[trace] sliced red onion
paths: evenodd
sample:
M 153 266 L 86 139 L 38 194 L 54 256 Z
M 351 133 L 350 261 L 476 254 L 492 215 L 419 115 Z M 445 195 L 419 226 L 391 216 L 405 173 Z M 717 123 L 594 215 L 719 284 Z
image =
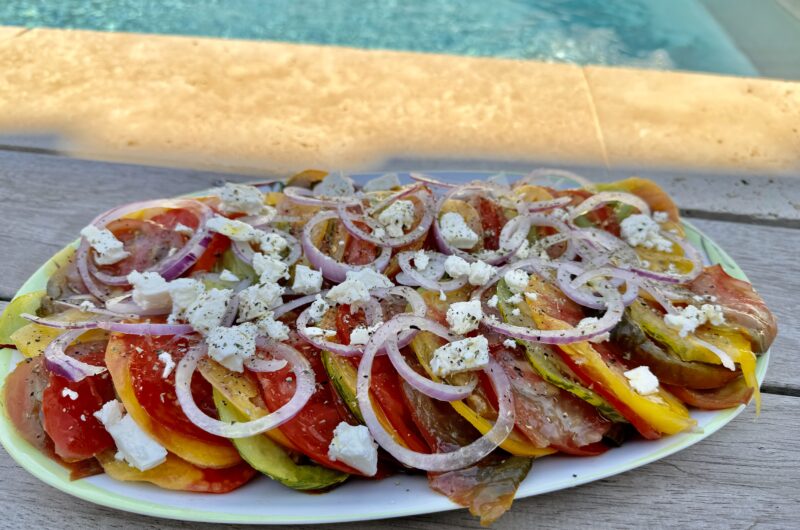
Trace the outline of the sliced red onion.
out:
M 291 399 L 283 406 L 271 413 L 254 421 L 229 423 L 218 420 L 207 415 L 196 405 L 191 389 L 191 381 L 199 360 L 206 354 L 206 346 L 202 343 L 188 351 L 177 365 L 175 383 L 177 399 L 184 413 L 190 421 L 205 431 L 218 436 L 235 439 L 257 435 L 277 427 L 294 417 L 306 404 L 315 391 L 315 381 L 314 372 L 306 358 L 297 350 L 288 345 L 269 341 L 259 341 L 258 346 L 265 349 L 274 355 L 289 362 L 295 375 L 296 389 Z
M 40 317 L 26 313 L 22 313 L 20 316 L 25 319 L 36 324 L 57 329 L 72 330 L 82 330 L 84 331 L 97 328 L 99 324 L 98 321 L 71 321 L 73 322 L 54 320 Z
M 420 374 L 408 365 L 399 349 L 397 336 L 389 334 L 386 338 L 384 345 L 387 353 L 393 365 L 399 374 L 413 387 L 429 397 L 442 401 L 455 401 L 466 398 L 472 393 L 478 382 L 477 378 L 473 378 L 469 384 L 461 386 L 436 382 Z M 450 342 L 457 340 L 461 338 L 450 333 L 446 327 L 431 320 L 413 315 L 398 315 L 392 319 L 392 327 L 398 331 L 416 328 L 421 331 L 427 331 L 439 336 Z
M 76 264 L 80 277 L 88 291 L 99 300 L 103 301 L 107 299 L 109 295 L 109 289 L 100 287 L 91 275 L 88 267 L 89 257 L 89 243 L 85 238 L 81 238 L 76 254 Z
M 307 189 L 293 186 L 288 186 L 283 189 L 284 196 L 292 202 L 297 204 L 324 207 L 335 207 L 341 203 L 350 204 L 354 204 L 360 202 L 359 196 L 339 197 L 328 197 L 324 199 L 314 196 L 312 191 Z
M 304 226 L 302 237 L 302 246 L 306 257 L 313 267 L 321 271 L 324 277 L 334 282 L 345 282 L 347 272 L 360 270 L 366 268 L 373 268 L 378 272 L 385 270 L 389 263 L 391 256 L 391 249 L 387 247 L 381 247 L 381 252 L 374 262 L 363 265 L 350 265 L 339 262 L 321 252 L 313 243 L 312 238 L 313 229 L 321 222 L 339 218 L 335 212 L 327 211 L 320 211 Z
M 426 189 L 424 185 L 420 183 L 409 186 L 407 186 L 400 190 L 393 193 L 393 194 L 367 209 L 366 213 L 371 216 L 387 207 L 394 202 L 416 193 L 419 191 Z
M 142 336 L 149 335 L 155 336 L 174 335 L 186 335 L 195 333 L 194 329 L 191 325 L 185 324 L 169 324 L 147 323 L 127 323 L 108 321 L 102 321 L 97 323 L 97 328 L 109 331 L 132 335 Z
M 425 317 L 427 313 L 427 305 L 422 297 L 416 290 L 403 286 L 395 286 L 397 287 L 374 289 L 370 292 L 381 299 L 385 299 L 391 296 L 399 296 L 406 299 L 410 306 L 414 316 L 419 317 Z M 415 329 L 407 329 L 398 337 L 398 347 L 403 348 L 408 345 L 417 333 Z
M 286 359 L 265 359 L 254 357 L 250 357 L 244 361 L 244 366 L 249 370 L 255 372 L 265 373 L 278 371 L 284 368 L 288 363 Z
M 411 172 L 409 175 L 410 178 L 416 181 L 439 187 L 450 188 L 455 188 L 459 186 L 457 184 L 449 183 L 441 181 L 427 175 L 420 173 Z
M 319 294 L 323 297 L 327 294 L 327 290 L 323 290 L 318 294 L 314 294 L 308 295 L 298 298 L 279 306 L 273 310 L 273 319 L 277 319 L 281 317 L 285 314 L 295 309 L 313 302 Z
M 573 172 L 559 169 L 549 168 L 540 168 L 530 172 L 519 180 L 513 185 L 517 186 L 526 184 L 543 185 L 558 187 L 547 177 L 556 176 L 576 182 L 583 188 L 591 189 L 594 185 L 591 181 Z
M 568 196 L 560 197 L 552 199 L 532 202 L 520 201 L 517 205 L 518 213 L 522 214 L 542 212 L 550 210 L 564 206 L 568 204 L 572 201 L 572 198 Z
M 686 283 L 691 281 L 698 277 L 703 271 L 703 259 L 700 253 L 689 241 L 666 232 L 662 232 L 662 235 L 681 247 L 684 253 L 684 258 L 689 260 L 692 264 L 692 268 L 687 274 L 676 274 L 665 272 L 657 272 L 637 266 L 631 266 L 629 270 L 643 277 L 662 282 L 671 283 Z
M 357 399 L 365 422 L 375 440 L 401 463 L 413 468 L 440 472 L 463 468 L 475 463 L 493 451 L 508 437 L 514 426 L 515 418 L 513 397 L 508 377 L 494 360 L 490 360 L 489 366 L 484 370 L 489 377 L 498 398 L 499 408 L 497 420 L 491 430 L 474 442 L 449 453 L 424 454 L 411 450 L 398 443 L 390 433 L 386 431 L 378 419 L 374 409 L 369 390 L 371 381 L 373 361 L 379 349 L 389 336 L 395 336 L 399 329 L 390 320 L 374 333 L 366 347 L 359 366 L 357 377 Z
M 233 296 L 225 311 L 220 322 L 220 326 L 225 327 L 229 327 L 233 325 L 238 311 L 240 300 L 238 296 Z
M 303 250 L 301 245 L 297 238 L 285 231 L 269 227 L 263 229 L 264 232 L 277 234 L 286 240 L 288 244 L 289 252 L 286 258 L 281 260 L 288 266 L 291 266 L 299 260 L 302 255 Z M 239 241 L 232 241 L 232 249 L 237 258 L 247 264 L 252 266 L 254 255 L 254 251 L 250 243 Z
M 44 353 L 45 367 L 51 372 L 72 382 L 80 381 L 86 377 L 93 376 L 107 371 L 105 367 L 94 366 L 75 359 L 69 356 L 65 352 L 66 348 L 86 331 L 85 329 L 74 329 L 66 332 L 58 336 L 45 348 Z
M 100 314 L 114 315 L 118 317 L 131 315 L 138 316 L 148 316 L 169 314 L 171 308 L 171 304 L 160 307 L 154 307 L 146 309 L 142 309 L 139 305 L 132 301 L 131 293 L 128 293 L 123 295 L 109 299 L 105 302 L 105 306 L 108 312 Z
M 724 351 L 716 346 L 695 336 L 694 338 L 697 344 L 709 350 L 717 356 L 720 360 L 722 365 L 732 371 L 736 370 L 734 362 L 730 356 Z
M 446 281 L 440 281 L 429 278 L 423 271 L 419 271 L 411 264 L 411 260 L 415 256 L 415 251 L 408 251 L 397 254 L 397 262 L 405 275 L 418 285 L 430 290 L 449 292 L 458 289 L 466 285 L 467 281 L 466 277 L 459 278 Z M 397 280 L 402 281 L 398 274 Z
M 618 202 L 632 206 L 637 209 L 643 214 L 649 216 L 651 215 L 650 207 L 643 199 L 631 193 L 611 191 L 597 192 L 583 201 L 572 210 L 569 217 L 570 221 L 574 221 L 575 219 L 592 211 L 598 207 L 611 202 Z
M 605 296 L 595 294 L 582 289 L 585 284 L 594 279 L 602 277 L 620 280 L 626 284 L 626 291 L 621 296 L 622 303 L 627 307 L 636 299 L 639 293 L 639 279 L 634 273 L 611 267 L 604 267 L 586 271 L 574 262 L 566 262 L 560 264 L 556 279 L 563 293 L 578 304 L 595 309 L 604 309 L 607 305 L 607 300 Z M 608 285 L 605 289 L 611 289 L 612 285 Z M 571 279 L 573 275 L 577 275 L 575 279 Z
M 433 220 L 433 202 L 430 194 L 426 191 L 419 191 L 412 194 L 420 201 L 416 208 L 421 208 L 423 213 L 419 223 L 407 233 L 399 237 L 390 237 L 386 236 L 379 238 L 370 233 L 366 232 L 357 226 L 356 222 L 360 221 L 368 225 L 373 230 L 380 226 L 374 219 L 366 215 L 359 216 L 349 212 L 346 205 L 339 205 L 337 209 L 340 219 L 348 232 L 355 237 L 381 247 L 387 246 L 395 248 L 407 245 L 426 236 Z M 405 192 L 397 194 L 395 200 L 405 196 Z

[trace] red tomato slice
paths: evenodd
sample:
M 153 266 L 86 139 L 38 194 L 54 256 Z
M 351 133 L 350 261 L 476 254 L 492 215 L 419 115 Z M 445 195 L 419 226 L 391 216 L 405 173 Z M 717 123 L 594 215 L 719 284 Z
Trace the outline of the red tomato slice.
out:
M 341 462 L 331 460 L 328 456 L 328 449 L 333 437 L 333 431 L 340 422 L 345 420 L 336 408 L 331 386 L 317 349 L 303 341 L 297 341 L 292 345 L 307 358 L 314 372 L 316 381 L 316 390 L 302 410 L 290 420 L 279 427 L 281 431 L 300 451 L 313 460 L 327 467 L 352 474 L 362 475 L 362 473 Z M 287 403 L 295 393 L 296 383 L 290 366 L 277 371 L 257 373 L 256 375 L 262 390 L 262 397 L 268 409 L 274 411 Z
M 497 250 L 499 246 L 500 233 L 506 222 L 506 219 L 501 206 L 494 201 L 481 196 L 477 197 L 477 209 L 480 216 L 480 220 L 483 231 L 483 245 L 486 250 Z
M 378 247 L 366 241 L 348 235 L 345 247 L 343 262 L 352 265 L 364 265 L 372 262 L 378 257 Z M 366 230 L 366 226 L 361 224 L 360 228 Z
M 43 424 L 46 432 L 54 442 L 56 454 L 66 461 L 77 461 L 90 458 L 103 451 L 114 446 L 114 442 L 103 426 L 92 414 L 97 411 L 108 401 L 115 399 L 114 387 L 108 373 L 103 373 L 75 382 L 71 382 L 64 378 L 53 374 L 49 375 L 49 384 L 44 390 L 42 397 Z M 98 366 L 104 366 L 105 340 L 73 346 L 67 349 L 67 354 L 86 363 Z
M 121 219 L 109 223 L 107 228 L 124 244 L 125 250 L 132 255 L 113 265 L 98 267 L 104 272 L 115 275 L 126 275 L 134 270 L 141 271 L 147 270 L 156 263 L 167 257 L 172 250 L 182 248 L 187 238 L 171 229 L 151 220 Z
M 136 398 L 142 406 L 154 420 L 171 429 L 206 442 L 218 445 L 230 445 L 226 439 L 210 434 L 198 427 L 188 419 L 178 403 L 175 388 L 175 371 L 173 370 L 166 378 L 162 377 L 165 365 L 158 357 L 163 352 L 168 353 L 177 365 L 189 347 L 188 339 L 178 339 L 168 336 L 155 337 L 145 336 L 127 336 L 130 376 Z M 217 410 L 214 404 L 212 386 L 197 372 L 192 379 L 192 393 L 199 408 L 209 416 L 216 417 Z
M 222 255 L 231 245 L 230 239 L 222 234 L 214 233 L 208 246 L 203 253 L 189 270 L 187 275 L 191 275 L 198 272 L 208 272 L 213 268 Z

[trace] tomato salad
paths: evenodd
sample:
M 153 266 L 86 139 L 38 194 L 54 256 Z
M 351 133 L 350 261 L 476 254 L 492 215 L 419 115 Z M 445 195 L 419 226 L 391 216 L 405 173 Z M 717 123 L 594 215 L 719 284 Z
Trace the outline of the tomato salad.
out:
M 69 469 L 74 479 L 101 472 L 121 481 L 146 481 L 168 489 L 216 493 L 233 491 L 260 473 L 296 490 L 323 492 L 351 478 L 378 479 L 397 473 L 427 473 L 429 485 L 489 523 L 509 508 L 534 459 L 554 453 L 592 457 L 635 438 L 656 439 L 691 429 L 695 424 L 688 407 L 717 410 L 759 400 L 755 357 L 766 351 L 776 335 L 775 319 L 750 284 L 730 277 L 720 266 L 707 267 L 685 236 L 674 202 L 655 183 L 637 178 L 561 191 L 541 184 L 542 169 L 510 184 L 502 179 L 455 184 L 414 173 L 408 185 L 387 174 L 358 187 L 348 176 L 307 170 L 279 187 L 227 184 L 203 197 L 136 202 L 104 212 L 82 231 L 76 251 L 63 253 L 46 289 L 16 298 L 0 320 L 0 341 L 16 347 L 25 358 L 7 378 L 3 394 L 9 418 L 24 439 Z

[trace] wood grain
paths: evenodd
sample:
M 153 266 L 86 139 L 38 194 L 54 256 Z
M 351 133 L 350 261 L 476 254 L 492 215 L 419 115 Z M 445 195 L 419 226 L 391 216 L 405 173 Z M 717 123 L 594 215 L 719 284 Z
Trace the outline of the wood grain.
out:
M 492 527 L 496 530 L 528 528 L 595 528 L 638 529 L 648 526 L 654 528 L 788 528 L 796 525 L 800 512 L 800 490 L 796 486 L 796 463 L 800 458 L 800 446 L 793 442 L 800 430 L 800 398 L 766 394 L 761 416 L 756 419 L 750 409 L 718 433 L 688 449 L 642 468 L 577 488 L 517 501 L 509 512 Z M 219 526 L 171 521 L 118 512 L 75 499 L 40 482 L 17 465 L 4 452 L 0 452 L 0 510 L 4 515 L 0 527 L 15 528 L 56 528 L 85 530 L 99 528 L 181 529 L 213 529 Z M 378 528 L 481 528 L 465 510 L 451 512 L 374 522 L 333 525 L 336 529 L 363 530 Z

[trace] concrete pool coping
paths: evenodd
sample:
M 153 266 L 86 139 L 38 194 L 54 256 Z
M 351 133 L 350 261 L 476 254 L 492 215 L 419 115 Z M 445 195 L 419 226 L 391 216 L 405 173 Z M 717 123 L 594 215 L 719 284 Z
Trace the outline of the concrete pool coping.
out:
M 244 172 L 279 174 L 305 167 L 368 169 L 394 158 L 472 159 L 564 163 L 605 167 L 611 170 L 640 166 L 763 172 L 771 174 L 800 173 L 800 83 L 776 80 L 467 57 L 267 42 L 101 32 L 0 27 L 0 144 L 37 148 L 38 134 L 48 134 L 48 147 L 83 157 Z

